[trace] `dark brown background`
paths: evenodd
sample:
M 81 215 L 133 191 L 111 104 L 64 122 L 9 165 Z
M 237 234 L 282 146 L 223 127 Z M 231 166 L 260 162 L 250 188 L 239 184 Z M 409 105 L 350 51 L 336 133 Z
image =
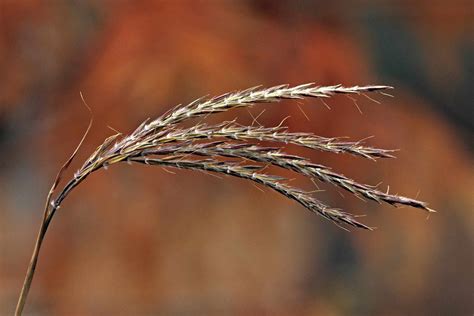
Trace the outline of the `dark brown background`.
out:
M 271 126 L 290 114 L 289 125 L 293 131 L 309 131 L 325 136 L 350 136 L 353 140 L 375 135 L 368 143 L 387 148 L 399 148 L 398 159 L 372 163 L 356 158 L 304 152 L 313 159 L 366 183 L 390 185 L 391 190 L 428 201 L 439 212 L 427 219 L 424 212 L 362 202 L 332 189 L 317 195 L 331 205 L 368 215 L 364 222 L 379 228 L 374 232 L 346 232 L 270 191 L 263 193 L 245 181 L 215 178 L 184 170 L 172 175 L 158 168 L 117 166 L 93 175 L 72 194 L 54 220 L 44 246 L 26 310 L 31 315 L 470 315 L 474 312 L 472 116 L 473 50 L 473 5 L 471 1 L 85 1 L 4 1 L 0 3 L 0 315 L 12 314 L 41 217 L 41 208 L 53 175 L 77 143 L 89 119 L 78 95 L 82 91 L 95 114 L 95 125 L 73 169 L 111 132 L 106 125 L 127 133 L 147 117 L 156 117 L 168 108 L 206 94 L 216 94 L 261 84 L 268 86 L 281 83 L 356 84 L 381 83 L 395 86 L 394 99 L 378 96 L 381 106 L 360 96 L 361 115 L 350 99 L 341 96 L 328 101 L 331 111 L 314 99 L 301 104 L 310 122 L 292 102 L 251 109 L 253 116 L 266 109 L 259 122 Z M 250 114 L 243 109 L 219 117 L 250 120 Z

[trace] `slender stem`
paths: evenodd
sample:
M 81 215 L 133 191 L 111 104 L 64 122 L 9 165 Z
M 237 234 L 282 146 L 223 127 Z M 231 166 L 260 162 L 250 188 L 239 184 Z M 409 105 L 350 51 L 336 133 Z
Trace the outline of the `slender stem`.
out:
M 50 212 L 48 215 L 48 210 L 46 207 L 45 215 L 40 227 L 36 241 L 33 253 L 27 271 L 21 292 L 18 301 L 15 312 L 15 316 L 19 316 L 21 315 L 26 302 L 27 297 L 29 292 L 34 275 L 41 247 L 43 241 L 54 212 Z
M 54 215 L 61 203 L 74 187 L 76 187 L 84 178 L 74 179 L 67 183 L 64 188 L 58 196 L 58 198 L 53 205 L 51 209 L 49 209 L 54 185 L 47 198 L 44 213 L 43 220 L 40 227 L 32 255 L 17 304 L 15 312 L 15 316 L 21 316 L 25 305 L 26 301 L 33 279 L 41 247 L 46 233 Z
M 58 200 L 53 203 L 51 209 L 50 208 L 52 197 L 60 181 L 64 171 L 67 169 L 81 147 L 92 126 L 93 120 L 92 111 L 85 101 L 81 92 L 80 94 L 84 105 L 88 110 L 90 114 L 89 123 L 80 141 L 71 155 L 61 167 L 58 172 L 47 196 L 44 208 L 43 220 L 40 227 L 31 259 L 27 271 L 17 304 L 15 312 L 15 316 L 21 316 L 22 312 L 24 308 L 34 275 L 42 243 L 50 223 L 61 202 L 73 188 L 79 184 L 85 177 L 85 176 L 78 179 L 75 178 L 68 183 L 59 195 Z

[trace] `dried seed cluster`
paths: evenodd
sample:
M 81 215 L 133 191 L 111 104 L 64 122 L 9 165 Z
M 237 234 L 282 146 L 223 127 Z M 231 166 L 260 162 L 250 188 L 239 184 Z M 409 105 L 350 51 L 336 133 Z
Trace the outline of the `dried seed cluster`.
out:
M 289 185 L 284 178 L 266 173 L 264 169 L 268 164 L 296 172 L 309 178 L 329 183 L 346 190 L 359 197 L 380 203 L 384 202 L 393 205 L 405 205 L 430 211 L 426 203 L 414 199 L 382 192 L 373 186 L 359 183 L 322 165 L 314 163 L 305 158 L 283 152 L 283 144 L 292 144 L 303 147 L 334 153 L 346 153 L 373 160 L 380 158 L 393 158 L 392 150 L 373 148 L 365 145 L 361 142 L 344 141 L 338 138 L 328 138 L 306 133 L 289 132 L 285 126 L 266 127 L 258 126 L 243 126 L 234 121 L 211 125 L 200 123 L 188 128 L 179 127 L 180 123 L 192 118 L 200 117 L 261 103 L 277 102 L 284 99 L 328 98 L 336 94 L 363 94 L 371 92 L 381 93 L 391 87 L 381 85 L 344 87 L 340 85 L 322 87 L 311 84 L 306 84 L 292 87 L 284 85 L 263 89 L 258 87 L 231 93 L 208 99 L 199 99 L 187 105 L 176 107 L 153 121 L 147 120 L 129 135 L 123 137 L 119 134 L 114 135 L 105 140 L 86 161 L 56 199 L 51 211 L 55 211 L 70 191 L 94 171 L 119 162 L 132 162 L 219 173 L 250 180 L 272 189 L 291 199 L 295 200 L 306 208 L 336 223 L 368 229 L 369 227 L 357 221 L 354 216 L 326 205 L 315 198 L 313 194 Z M 262 141 L 275 143 L 274 148 L 258 145 Z

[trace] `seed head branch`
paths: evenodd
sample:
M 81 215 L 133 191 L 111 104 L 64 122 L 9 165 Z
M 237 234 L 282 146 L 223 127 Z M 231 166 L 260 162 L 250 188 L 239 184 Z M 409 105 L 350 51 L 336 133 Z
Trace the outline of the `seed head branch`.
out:
M 328 138 L 319 136 L 309 133 L 304 133 L 288 132 L 286 127 L 279 126 L 273 127 L 249 126 L 244 126 L 231 122 L 225 122 L 221 124 L 210 126 L 203 124 L 198 125 L 185 129 L 173 129 L 148 145 L 152 147 L 159 144 L 197 139 L 225 138 L 239 141 L 256 140 L 298 145 L 304 147 L 334 153 L 347 153 L 369 159 L 374 160 L 378 158 L 395 158 L 392 154 L 395 150 L 380 149 L 362 145 L 364 144 L 360 141 L 356 142 L 343 141 L 339 138 Z
M 252 181 L 270 188 L 287 197 L 296 201 L 312 212 L 316 213 L 333 222 L 339 224 L 345 224 L 351 226 L 370 230 L 371 228 L 357 221 L 352 215 L 328 206 L 301 190 L 279 182 L 286 179 L 281 177 L 260 173 L 262 166 L 241 166 L 232 162 L 226 161 L 225 162 L 212 159 L 200 160 L 185 160 L 178 156 L 162 159 L 142 157 L 134 157 L 129 159 L 132 161 L 149 165 L 168 166 L 178 168 L 196 170 L 201 170 L 224 174 Z
M 306 176 L 316 178 L 323 182 L 327 182 L 342 188 L 358 196 L 381 203 L 383 202 L 393 205 L 406 205 L 432 212 L 432 210 L 427 207 L 426 203 L 413 199 L 401 196 L 389 194 L 378 190 L 373 186 L 359 183 L 322 165 L 313 163 L 303 157 L 292 155 L 282 152 L 280 148 L 270 147 L 262 147 L 251 144 L 236 144 L 221 142 L 214 142 L 212 143 L 203 143 L 166 146 L 153 150 L 147 150 L 142 154 L 149 155 L 164 155 L 180 153 L 212 157 L 219 156 L 225 157 L 242 158 L 256 162 L 267 163 L 302 174 Z
M 156 133 L 164 128 L 168 128 L 189 119 L 211 114 L 220 113 L 234 108 L 247 107 L 259 103 L 274 103 L 286 99 L 321 98 L 328 98 L 336 94 L 362 94 L 370 92 L 383 92 L 381 91 L 393 88 L 389 86 L 375 85 L 345 87 L 341 85 L 327 86 L 316 86 L 312 83 L 308 83 L 292 87 L 288 85 L 280 85 L 265 89 L 258 87 L 251 88 L 246 90 L 225 94 L 205 100 L 201 99 L 196 100 L 185 106 L 180 106 L 152 121 L 147 121 L 140 125 L 133 133 L 121 140 L 115 149 L 118 150 L 122 147 L 132 144 L 137 140 Z

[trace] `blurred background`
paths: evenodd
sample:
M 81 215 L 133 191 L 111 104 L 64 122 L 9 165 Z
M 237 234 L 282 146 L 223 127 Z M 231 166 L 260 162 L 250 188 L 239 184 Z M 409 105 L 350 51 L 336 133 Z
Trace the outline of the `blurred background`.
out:
M 94 113 L 95 124 L 68 176 L 111 131 L 108 126 L 127 134 L 147 117 L 156 117 L 176 104 L 189 102 L 203 95 L 215 95 L 252 86 L 314 82 L 318 84 L 385 84 L 394 86 L 393 98 L 374 94 L 380 105 L 362 96 L 357 99 L 362 114 L 348 97 L 340 96 L 327 100 L 330 110 L 317 100 L 308 100 L 300 104 L 309 121 L 293 101 L 223 114 L 216 119 L 238 118 L 246 123 L 265 109 L 258 122 L 271 127 L 290 115 L 286 122 L 293 131 L 308 131 L 324 136 L 349 136 L 354 140 L 376 135 L 366 142 L 374 146 L 400 149 L 395 160 L 367 161 L 357 158 L 306 151 L 298 152 L 364 183 L 390 185 L 390 191 L 427 201 L 439 212 L 430 216 L 418 210 L 365 203 L 333 188 L 316 195 L 327 204 L 367 216 L 363 222 L 378 228 L 375 232 L 342 230 L 272 191 L 262 192 L 246 181 L 178 170 L 173 176 L 159 168 L 119 166 L 94 174 L 69 197 L 53 221 L 45 241 L 25 312 L 29 315 L 472 315 L 474 311 L 474 197 L 473 148 L 474 4 L 470 0 L 342 1 L 278 1 L 274 0 L 236 1 L 24 1 L 1 0 L 0 8 L 0 315 L 12 315 L 41 219 L 43 202 L 55 173 L 75 147 L 89 120 L 80 98 L 81 90 Z

